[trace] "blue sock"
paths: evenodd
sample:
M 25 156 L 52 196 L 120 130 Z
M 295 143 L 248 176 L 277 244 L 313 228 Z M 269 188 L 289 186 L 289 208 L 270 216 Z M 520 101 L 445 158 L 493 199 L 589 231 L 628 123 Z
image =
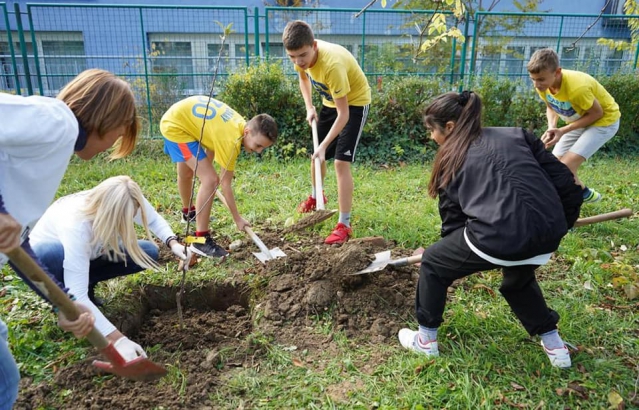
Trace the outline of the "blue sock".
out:
M 555 349 L 564 347 L 565 344 L 559 335 L 557 329 L 553 330 L 540 335 L 544 345 L 548 349 Z
M 424 344 L 431 341 L 436 341 L 437 339 L 438 328 L 428 328 L 421 325 L 420 324 L 418 329 L 419 333 L 419 338 L 420 342 L 424 343 Z
M 350 227 L 350 222 L 351 214 L 350 212 L 346 213 L 344 212 L 340 212 L 339 214 L 339 218 L 338 222 L 342 223 L 343 224 L 348 227 Z
M 590 189 L 586 186 L 585 186 L 582 191 L 582 195 L 583 199 L 587 199 L 591 194 L 591 193 Z

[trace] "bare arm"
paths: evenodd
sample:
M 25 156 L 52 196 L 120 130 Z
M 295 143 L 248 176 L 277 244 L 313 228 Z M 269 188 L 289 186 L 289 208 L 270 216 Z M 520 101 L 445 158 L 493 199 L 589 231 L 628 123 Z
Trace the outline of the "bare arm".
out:
M 223 175 L 221 182 L 221 189 L 223 196 L 226 200 L 226 204 L 237 226 L 238 230 L 243 231 L 245 226 L 251 226 L 245 219 L 243 219 L 238 210 L 237 207 L 232 188 L 232 183 L 234 172 L 222 169 L 220 173 Z
M 547 148 L 557 143 L 564 134 L 573 130 L 587 127 L 603 117 L 603 110 L 597 99 L 594 99 L 593 106 L 587 111 L 577 120 L 560 128 L 556 128 L 557 119 L 554 120 L 554 126 L 551 126 L 551 119 L 548 112 L 552 110 L 548 106 L 547 112 L 549 123 L 549 129 L 543 134 L 541 138 Z M 556 118 L 558 117 L 556 113 L 553 112 Z
M 567 125 L 561 128 L 564 134 L 573 130 L 587 127 L 591 125 L 603 117 L 604 114 L 603 109 L 597 99 L 595 97 L 592 107 L 581 116 L 578 120 Z
M 310 125 L 313 119 L 317 120 L 317 113 L 312 101 L 312 88 L 311 83 L 308 77 L 305 72 L 300 72 L 298 78 L 299 76 L 299 82 L 301 93 L 303 97 L 307 113 L 307 117 L 306 118 Z
M 548 105 L 546 105 L 546 112 L 548 127 L 549 129 L 554 128 L 556 128 L 559 117 L 557 113 Z

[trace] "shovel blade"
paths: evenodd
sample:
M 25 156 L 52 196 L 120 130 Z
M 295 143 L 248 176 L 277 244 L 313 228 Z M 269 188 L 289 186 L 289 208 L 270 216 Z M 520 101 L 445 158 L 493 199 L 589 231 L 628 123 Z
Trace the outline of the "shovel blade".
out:
M 368 273 L 375 272 L 382 270 L 386 267 L 391 260 L 391 250 L 386 250 L 388 251 L 379 252 L 375 254 L 375 258 L 371 264 L 365 268 L 352 274 L 353 275 L 359 275 Z
M 115 348 L 111 342 L 107 347 L 100 351 L 109 361 L 108 362 L 96 360 L 93 363 L 94 366 L 104 371 L 133 380 L 142 381 L 152 381 L 161 378 L 167 374 L 167 370 L 163 367 L 153 362 L 149 359 L 144 357 L 139 357 L 130 361 L 126 361 Z
M 286 254 L 278 247 L 269 250 L 270 256 L 266 254 L 263 252 L 253 252 L 254 255 L 265 265 L 266 261 L 276 259 L 280 257 L 286 257 Z

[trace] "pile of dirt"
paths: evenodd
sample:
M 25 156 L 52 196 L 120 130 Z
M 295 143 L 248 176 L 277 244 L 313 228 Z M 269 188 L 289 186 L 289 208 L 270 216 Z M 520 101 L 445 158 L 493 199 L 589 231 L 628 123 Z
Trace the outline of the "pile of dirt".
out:
M 23 378 L 17 409 L 33 409 L 45 407 L 72 409 L 128 409 L 159 408 L 182 409 L 211 409 L 220 407 L 220 403 L 211 402 L 210 395 L 218 389 L 225 374 L 239 367 L 248 368 L 258 365 L 265 352 L 251 343 L 251 334 L 256 331 L 286 345 L 294 344 L 310 351 L 328 348 L 318 344 L 316 335 L 310 333 L 309 326 L 315 317 L 333 321 L 333 331 L 342 331 L 349 337 L 376 343 L 394 343 L 397 332 L 412 316 L 414 309 L 414 297 L 418 268 L 414 266 L 388 269 L 363 275 L 351 275 L 371 263 L 375 252 L 392 248 L 392 244 L 382 242 L 352 241 L 342 246 L 326 246 L 318 235 L 302 229 L 306 221 L 280 231 L 266 229 L 257 233 L 269 248 L 279 246 L 288 256 L 262 264 L 251 254 L 258 249 L 248 240 L 229 257 L 256 261 L 247 271 L 262 276 L 263 287 L 255 289 L 238 280 L 237 274 L 228 284 L 209 284 L 197 290 L 189 288 L 181 321 L 175 305 L 175 289 L 158 289 L 150 286 L 131 298 L 140 300 L 140 307 L 110 318 L 122 331 L 144 347 L 153 361 L 165 366 L 169 374 L 157 382 L 135 382 L 117 377 L 100 375 L 90 364 L 95 357 L 59 370 L 52 384 L 34 384 Z M 394 249 L 393 258 L 405 256 L 411 251 Z M 332 343 L 330 338 L 322 343 Z

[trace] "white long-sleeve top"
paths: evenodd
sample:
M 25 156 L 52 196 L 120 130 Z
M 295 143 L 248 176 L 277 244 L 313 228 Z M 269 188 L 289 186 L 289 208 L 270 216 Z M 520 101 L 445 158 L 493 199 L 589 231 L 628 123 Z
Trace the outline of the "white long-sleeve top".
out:
M 57 99 L 37 96 L 25 97 L 0 93 L 0 192 L 7 212 L 22 225 L 22 241 L 26 240 L 29 232 L 53 200 L 73 153 L 79 130 L 79 126 L 75 116 L 65 103 Z M 7 262 L 6 255 L 0 253 L 0 268 Z
M 30 242 L 34 247 L 41 243 L 54 242 L 60 242 L 64 248 L 63 275 L 65 285 L 78 301 L 90 308 L 96 319 L 95 327 L 102 335 L 106 336 L 117 329 L 90 300 L 88 294 L 90 261 L 103 256 L 102 244 L 90 245 L 93 238 L 92 222 L 81 211 L 85 204 L 88 191 L 83 191 L 59 199 L 49 207 L 38 222 L 30 235 Z M 174 234 L 171 228 L 163 217 L 159 215 L 145 197 L 144 205 L 150 231 L 163 242 Z M 135 223 L 142 225 L 140 210 L 134 218 Z

